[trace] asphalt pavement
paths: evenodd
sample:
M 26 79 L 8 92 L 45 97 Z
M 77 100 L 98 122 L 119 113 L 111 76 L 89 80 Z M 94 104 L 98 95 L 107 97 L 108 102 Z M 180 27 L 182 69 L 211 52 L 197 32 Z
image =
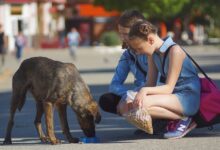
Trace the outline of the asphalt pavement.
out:
M 136 128 L 126 122 L 126 120 L 121 117 L 101 111 L 102 117 L 101 123 L 96 125 L 96 132 L 101 141 L 100 143 L 94 144 L 69 144 L 63 135 L 61 129 L 57 112 L 55 111 L 54 123 L 56 136 L 62 141 L 62 144 L 53 146 L 49 144 L 44 144 L 39 141 L 34 125 L 35 111 L 35 103 L 30 93 L 27 96 L 26 102 L 21 112 L 16 112 L 14 128 L 13 127 L 12 135 L 13 145 L 0 145 L 0 149 L 20 150 L 25 149 L 31 149 L 35 150 L 43 149 L 47 150 L 48 149 L 58 150 L 62 149 L 87 150 L 111 150 L 116 149 L 125 150 L 132 149 L 165 150 L 220 150 L 220 125 L 215 125 L 213 130 L 207 130 L 209 128 L 195 129 L 182 139 L 172 140 L 168 140 L 164 139 L 160 136 L 143 134 L 135 135 L 134 132 Z M 80 47 L 77 52 L 77 59 L 72 61 L 67 49 L 49 50 L 25 50 L 23 58 L 24 59 L 37 56 L 45 56 L 60 61 L 74 63 L 85 81 L 89 86 L 92 94 L 97 101 L 99 99 L 100 95 L 108 91 L 108 86 L 114 73 L 114 69 L 122 52 L 121 47 Z M 12 52 L 6 56 L 6 63 L 0 76 L 0 144 L 3 142 L 7 123 L 9 115 L 9 107 L 11 95 L 11 80 L 14 73 L 19 66 L 21 62 L 17 61 Z M 220 46 L 185 46 L 186 49 L 195 59 L 207 73 L 218 85 L 220 88 Z M 68 107 L 68 120 L 72 135 L 78 137 L 84 136 L 78 124 L 73 111 Z M 133 77 L 130 74 L 126 82 L 129 89 L 132 85 Z M 44 118 L 42 122 L 45 130 Z

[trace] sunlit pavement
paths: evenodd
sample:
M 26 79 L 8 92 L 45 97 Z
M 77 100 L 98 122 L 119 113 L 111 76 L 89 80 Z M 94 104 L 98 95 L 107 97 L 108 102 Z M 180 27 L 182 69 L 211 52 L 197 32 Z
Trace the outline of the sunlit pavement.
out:
M 110 114 L 102 112 L 102 119 L 101 123 L 97 125 L 97 136 L 101 139 L 101 143 L 97 144 L 69 144 L 66 140 L 62 133 L 56 110 L 54 119 L 56 136 L 61 139 L 63 144 L 54 146 L 47 144 L 42 144 L 38 139 L 34 125 L 35 111 L 35 102 L 29 93 L 25 104 L 21 112 L 17 112 L 15 118 L 15 123 L 12 134 L 13 145 L 7 146 L 0 146 L 0 149 L 20 150 L 21 149 L 72 149 L 76 150 L 78 149 L 82 150 L 87 149 L 101 150 L 124 149 L 153 149 L 158 150 L 165 149 L 169 150 L 174 149 L 182 150 L 181 149 L 199 150 L 203 149 L 218 150 L 220 146 L 220 125 L 214 126 L 214 130 L 209 130 L 206 128 L 193 130 L 184 138 L 177 140 L 167 140 L 163 139 L 159 136 L 151 136 L 146 134 L 134 135 L 136 128 L 128 124 L 123 118 Z M 73 62 L 79 70 L 84 80 L 89 86 L 93 96 L 97 101 L 100 95 L 108 91 L 108 85 L 113 75 L 115 67 L 122 52 L 119 47 L 114 48 L 102 47 L 85 47 L 77 49 L 77 59 L 72 61 L 67 49 L 51 50 L 26 50 L 22 59 L 24 59 L 36 56 L 43 56 L 65 62 Z M 19 66 L 20 62 L 16 61 L 13 54 L 8 54 L 6 58 L 6 63 L 2 73 L 0 75 L 0 144 L 3 142 L 5 133 L 6 126 L 8 119 L 9 106 L 11 94 L 11 79 L 13 74 Z M 220 46 L 188 46 L 190 47 L 185 47 L 188 51 L 208 74 L 212 78 L 215 80 L 220 88 Z M 78 137 L 84 136 L 77 122 L 74 114 L 71 109 L 68 109 L 68 120 L 72 135 Z M 130 74 L 127 82 L 130 87 L 133 78 Z M 42 122 L 44 127 L 44 118 Z

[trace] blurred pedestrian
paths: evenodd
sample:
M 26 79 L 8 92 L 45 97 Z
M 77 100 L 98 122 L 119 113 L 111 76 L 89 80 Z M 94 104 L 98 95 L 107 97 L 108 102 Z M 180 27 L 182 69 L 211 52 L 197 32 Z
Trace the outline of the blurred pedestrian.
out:
M 2 24 L 0 24 L 0 51 L 1 59 L 0 70 L 0 72 L 5 63 L 5 55 L 6 51 L 5 44 L 6 44 L 5 40 L 6 42 L 5 37 Z
M 23 54 L 23 50 L 26 42 L 24 41 L 26 41 L 24 36 L 22 32 L 20 31 L 19 31 L 17 36 L 15 38 L 16 54 L 16 58 L 19 62 L 21 59 Z
M 76 50 L 78 46 L 81 39 L 80 35 L 75 27 L 72 27 L 70 32 L 69 32 L 67 36 L 68 42 L 69 51 L 71 56 L 75 61 L 76 58 Z
M 199 44 L 199 45 L 203 45 L 205 38 L 204 26 L 201 24 L 196 24 L 194 33 L 195 37 L 194 35 L 195 42 Z

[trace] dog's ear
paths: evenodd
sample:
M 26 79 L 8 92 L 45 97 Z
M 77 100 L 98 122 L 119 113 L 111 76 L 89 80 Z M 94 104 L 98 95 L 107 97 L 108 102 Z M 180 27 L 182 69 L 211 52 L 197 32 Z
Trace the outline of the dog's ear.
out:
M 95 123 L 98 123 L 96 124 L 100 123 L 101 119 L 101 116 L 99 112 L 97 112 L 96 115 L 95 119 Z
M 101 114 L 100 116 L 98 105 L 95 101 L 91 101 L 87 106 L 87 110 L 91 113 L 94 118 L 95 123 L 99 123 L 101 120 Z

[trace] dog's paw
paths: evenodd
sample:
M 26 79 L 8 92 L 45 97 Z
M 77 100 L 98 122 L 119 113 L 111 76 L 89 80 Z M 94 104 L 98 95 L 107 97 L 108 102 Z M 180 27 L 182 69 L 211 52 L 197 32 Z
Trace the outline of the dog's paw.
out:
M 45 137 L 40 137 L 40 139 L 42 143 L 46 143 L 50 142 L 50 141 L 49 137 L 47 137 L 43 136 Z
M 79 139 L 77 138 L 70 138 L 68 139 L 69 143 L 78 143 L 79 141 Z
M 50 140 L 51 144 L 54 145 L 61 144 L 61 141 L 58 139 L 54 139 L 56 140 Z

